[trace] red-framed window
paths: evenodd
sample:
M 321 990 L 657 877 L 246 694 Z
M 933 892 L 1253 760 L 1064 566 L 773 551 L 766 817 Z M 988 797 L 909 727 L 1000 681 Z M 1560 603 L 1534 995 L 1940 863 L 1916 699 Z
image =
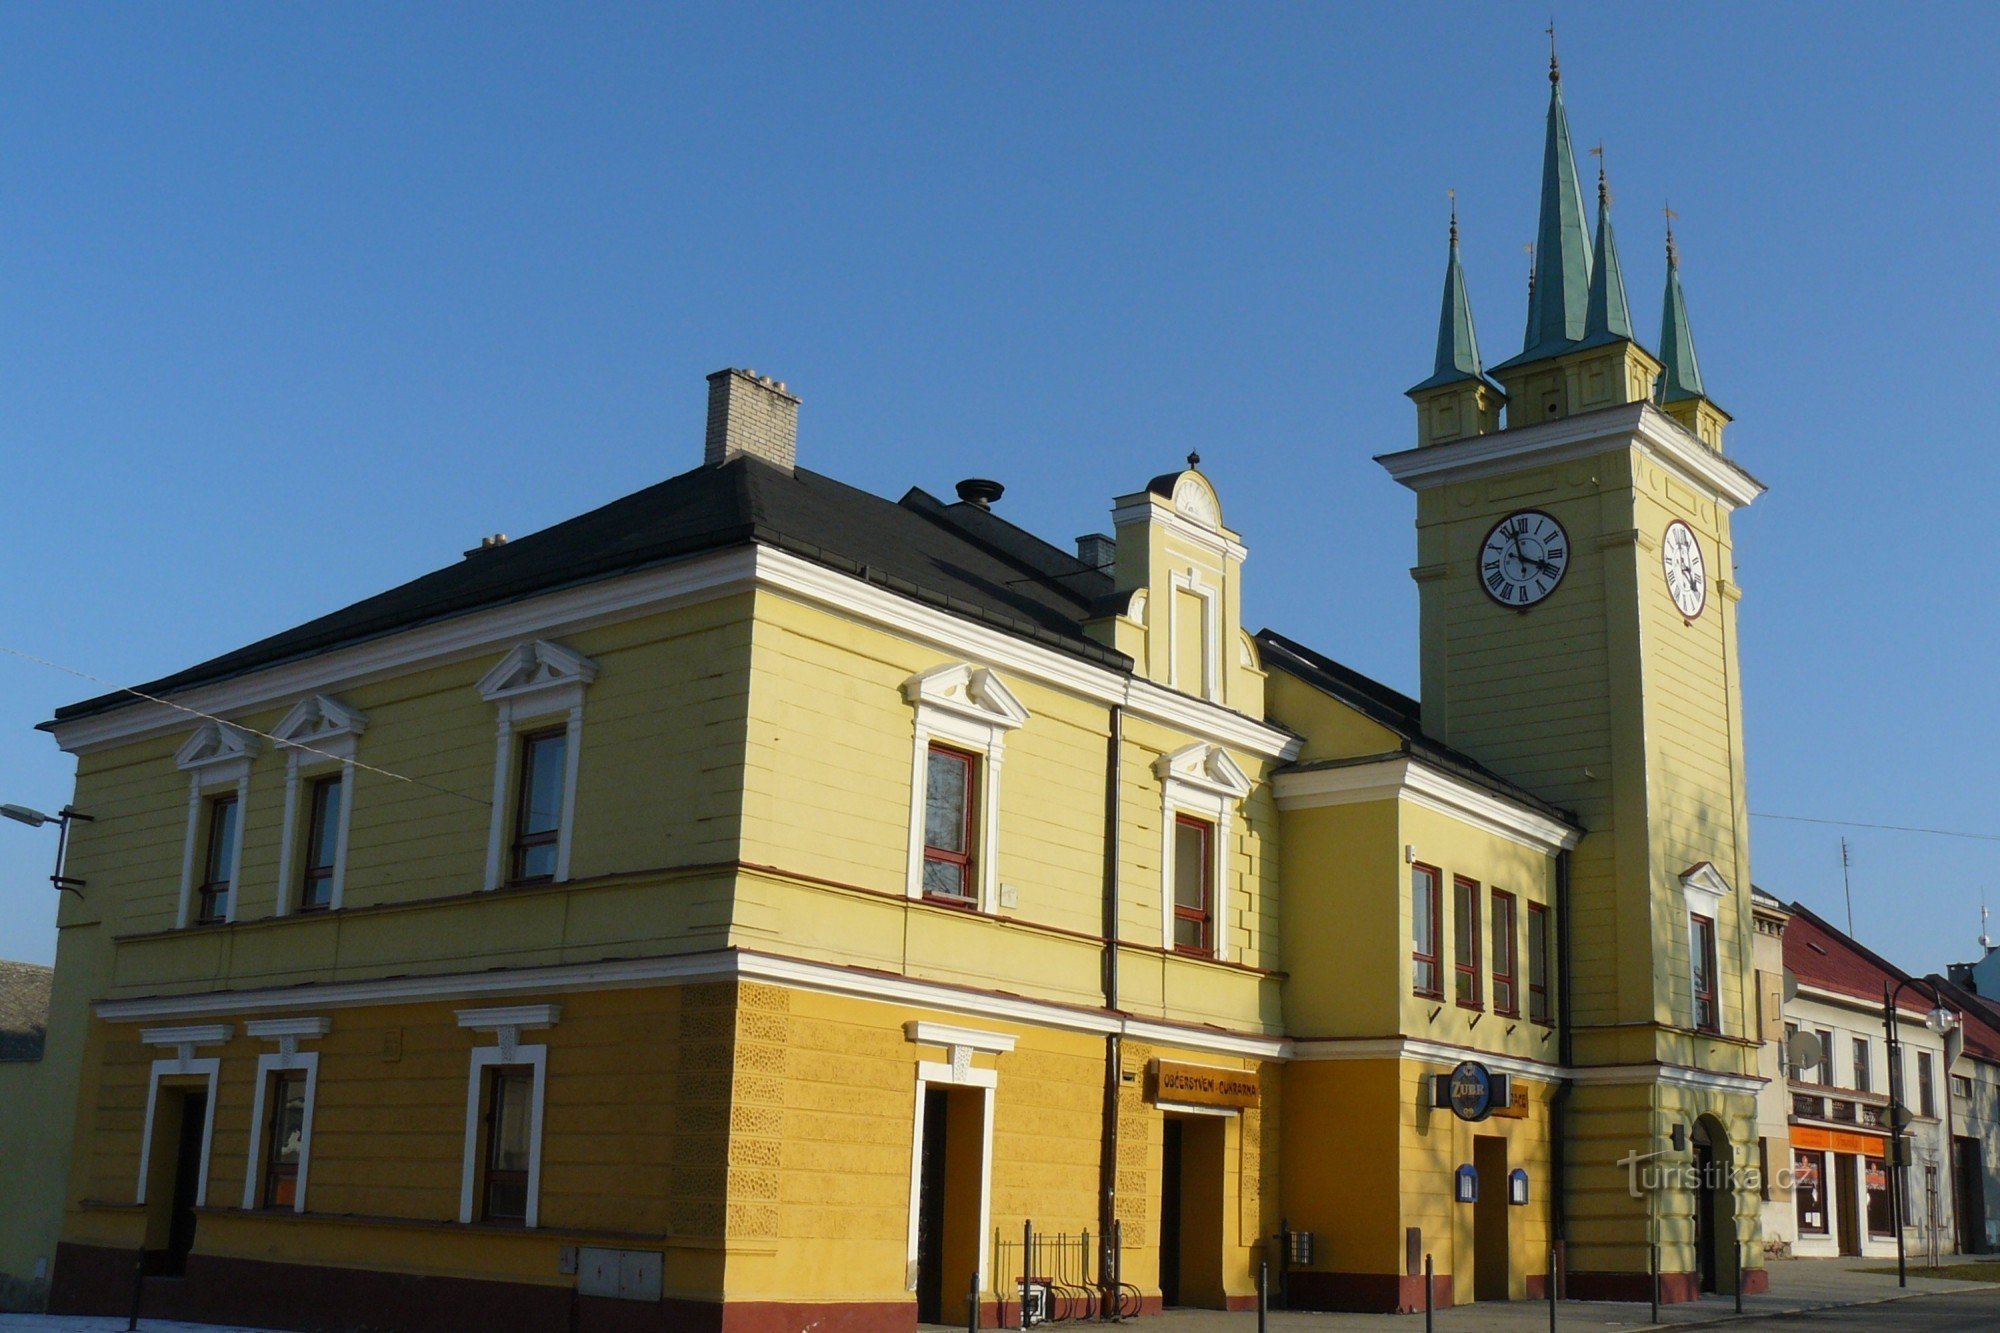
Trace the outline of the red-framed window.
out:
M 1717 958 L 1715 925 L 1709 917 L 1691 913 L 1692 978 L 1694 999 L 1693 1010 L 1695 1028 L 1703 1031 L 1719 1032 L 1720 1026 L 1717 999 Z
M 1441 874 L 1435 867 L 1415 863 L 1412 868 L 1411 889 L 1413 944 L 1412 963 L 1413 993 L 1420 997 L 1437 999 L 1443 996 L 1441 970 L 1441 935 L 1442 903 Z
M 1481 959 L 1481 887 L 1479 882 L 1462 877 L 1454 877 L 1455 996 L 1457 1004 L 1470 1008 L 1483 1008 L 1483 983 Z
M 1497 889 L 1492 892 L 1491 923 L 1492 978 L 1494 1011 L 1497 1015 L 1518 1016 L 1519 1011 L 1516 948 L 1516 899 L 1514 894 Z
M 214 798 L 209 804 L 203 881 L 199 887 L 196 920 L 201 923 L 216 923 L 227 919 L 232 874 L 239 831 L 239 802 L 235 794 Z
M 1176 951 L 1203 955 L 1213 953 L 1213 897 L 1214 825 L 1188 815 L 1178 815 L 1175 820 L 1173 882 L 1174 906 L 1174 929 L 1173 944 Z
M 312 783 L 309 794 L 309 820 L 305 851 L 300 903 L 301 910 L 318 910 L 330 906 L 341 804 L 344 794 L 343 776 L 336 775 L 321 778 Z
M 485 1127 L 486 1146 L 482 1220 L 525 1223 L 531 1147 L 534 1074 L 533 1066 L 495 1066 L 488 1076 L 488 1100 Z
M 1529 903 L 1526 915 L 1527 927 L 1529 1019 L 1544 1025 L 1552 1022 L 1549 979 L 1549 911 L 1543 904 Z
M 923 897 L 959 906 L 976 906 L 976 814 L 979 792 L 979 761 L 975 755 L 933 743 L 928 750 L 925 791 Z
M 274 1072 L 267 1093 L 271 1110 L 266 1131 L 263 1202 L 265 1208 L 293 1208 L 296 1201 L 297 1176 L 303 1142 L 307 1073 L 295 1070 Z
M 568 736 L 565 728 L 527 733 L 520 737 L 521 757 L 516 802 L 511 881 L 517 883 L 535 883 L 553 879 L 557 865 L 566 777 Z

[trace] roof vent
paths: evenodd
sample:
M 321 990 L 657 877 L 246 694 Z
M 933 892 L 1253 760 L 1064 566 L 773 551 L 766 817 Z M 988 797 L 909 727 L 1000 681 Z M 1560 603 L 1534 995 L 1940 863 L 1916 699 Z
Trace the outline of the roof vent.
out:
M 1078 560 L 1087 566 L 1097 569 L 1107 569 L 1115 563 L 1116 542 L 1114 537 L 1099 533 L 1094 533 L 1076 537 L 1076 552 Z
M 790 474 L 796 465 L 799 398 L 790 394 L 785 383 L 748 369 L 724 369 L 708 376 L 709 395 L 704 464 L 713 468 L 740 456 L 753 456 Z
M 491 535 L 482 537 L 478 546 L 464 552 L 465 556 L 469 558 L 482 552 L 498 548 L 508 543 L 509 537 L 504 533 L 496 533 Z
M 994 480 L 977 478 L 968 478 L 957 483 L 956 492 L 960 501 L 973 505 L 983 510 L 989 510 L 993 502 L 999 500 L 1004 493 L 1004 485 Z

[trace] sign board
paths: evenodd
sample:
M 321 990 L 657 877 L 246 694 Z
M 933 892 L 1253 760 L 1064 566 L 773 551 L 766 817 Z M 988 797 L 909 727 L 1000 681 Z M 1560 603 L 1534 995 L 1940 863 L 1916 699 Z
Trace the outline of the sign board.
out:
M 1507 1074 L 1494 1074 L 1478 1061 L 1461 1062 L 1449 1075 L 1438 1076 L 1439 1094 L 1436 1100 L 1448 1106 L 1458 1118 L 1471 1122 L 1483 1121 L 1500 1107 L 1511 1108 L 1513 1096 L 1512 1080 Z
M 1216 1068 L 1158 1059 L 1154 1062 L 1154 1101 L 1226 1108 L 1244 1108 L 1258 1106 L 1260 1092 L 1259 1076 L 1256 1072 Z
M 1527 1119 L 1529 1112 L 1528 1096 L 1525 1085 L 1513 1083 L 1508 1077 L 1509 1095 L 1505 1104 L 1492 1106 L 1491 1115 L 1496 1118 Z

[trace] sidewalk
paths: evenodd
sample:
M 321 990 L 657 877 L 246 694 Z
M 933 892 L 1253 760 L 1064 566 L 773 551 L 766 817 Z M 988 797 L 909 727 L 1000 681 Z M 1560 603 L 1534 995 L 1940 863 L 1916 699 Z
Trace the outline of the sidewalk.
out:
M 1899 1290 L 1895 1276 L 1858 1271 L 1883 1265 L 1880 1259 L 1771 1260 L 1771 1292 L 1743 1299 L 1744 1317 L 1762 1317 L 1835 1307 L 1864 1305 L 1911 1295 L 1990 1290 L 2000 1311 L 2000 1285 L 1920 1276 L 1923 1270 L 1912 1267 L 1908 1288 Z M 1700 1302 L 1661 1307 L 1661 1323 L 1650 1324 L 1646 1304 L 1563 1302 L 1557 1307 L 1559 1330 L 1681 1328 L 1734 1321 L 1734 1298 L 1709 1297 Z M 1435 1327 L 1460 1333 L 1547 1330 L 1549 1323 L 1546 1303 L 1478 1304 L 1437 1311 Z M 1377 1329 L 1377 1333 L 1401 1333 L 1422 1328 L 1422 1317 L 1273 1311 L 1266 1318 L 1272 1333 L 1333 1333 L 1337 1330 Z M 1255 1328 L 1255 1314 L 1178 1310 L 1134 1322 L 1141 1333 L 1248 1333 Z M 122 1333 L 127 1323 L 123 1318 L 0 1314 L 0 1333 Z M 142 1333 L 260 1333 L 253 1329 L 141 1319 Z

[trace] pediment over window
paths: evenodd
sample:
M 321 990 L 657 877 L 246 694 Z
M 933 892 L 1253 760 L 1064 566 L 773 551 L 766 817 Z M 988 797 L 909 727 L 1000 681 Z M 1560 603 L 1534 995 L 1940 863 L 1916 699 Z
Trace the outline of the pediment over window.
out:
M 1709 862 L 1701 861 L 1681 872 L 1679 879 L 1684 892 L 1693 903 L 1700 899 L 1708 905 L 1704 915 L 1712 914 L 1715 904 L 1734 893 L 1726 878 Z
M 477 685 L 481 695 L 489 702 L 526 698 L 546 694 L 572 687 L 579 691 L 593 680 L 600 669 L 595 661 L 553 641 L 537 640 L 512 649 Z
M 240 762 L 245 764 L 259 752 L 260 743 L 254 734 L 226 723 L 210 722 L 198 729 L 176 753 L 176 764 L 181 770 L 194 771 L 209 770 L 224 765 Z
M 369 724 L 366 715 L 331 696 L 320 694 L 300 701 L 275 728 L 272 734 L 282 744 L 316 746 L 321 742 L 360 735 Z
M 1017 729 L 1029 719 L 1028 711 L 991 670 L 960 663 L 936 667 L 911 677 L 901 688 L 905 699 L 922 710 L 935 709 L 968 721 L 1003 730 Z
M 1249 777 L 1223 748 L 1211 744 L 1195 743 L 1161 757 L 1154 765 L 1156 775 L 1166 784 L 1182 784 L 1211 794 L 1239 800 L 1248 795 L 1253 785 Z

